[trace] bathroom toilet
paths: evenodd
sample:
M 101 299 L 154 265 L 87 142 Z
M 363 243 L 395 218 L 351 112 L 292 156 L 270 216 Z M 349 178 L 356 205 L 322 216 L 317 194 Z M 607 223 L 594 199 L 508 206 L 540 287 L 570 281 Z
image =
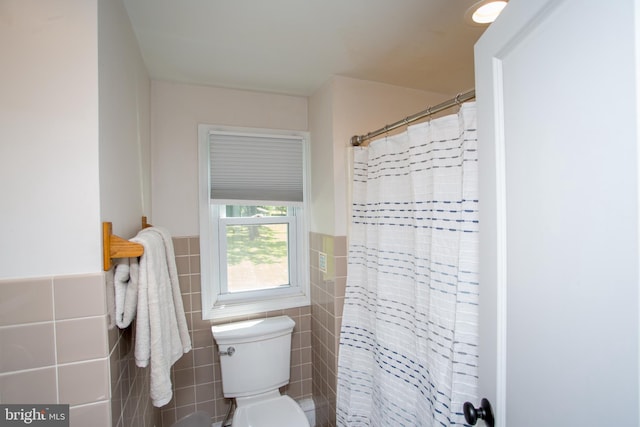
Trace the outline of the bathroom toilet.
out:
M 222 377 L 223 397 L 235 399 L 237 407 L 233 415 L 232 427 L 310 427 L 309 423 L 301 407 L 291 397 L 280 394 L 279 388 L 289 383 L 291 344 L 291 336 L 295 323 L 288 315 L 270 318 L 253 320 L 213 326 L 212 333 L 218 347 Z

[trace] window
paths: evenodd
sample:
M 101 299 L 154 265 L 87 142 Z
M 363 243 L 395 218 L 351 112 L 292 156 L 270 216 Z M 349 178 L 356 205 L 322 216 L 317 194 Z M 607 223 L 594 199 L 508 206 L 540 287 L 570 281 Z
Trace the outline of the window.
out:
M 217 238 L 220 281 L 220 301 L 232 301 L 238 299 L 245 299 L 254 294 L 258 299 L 264 294 L 274 294 L 276 289 L 281 293 L 295 285 L 297 274 L 297 258 L 299 247 L 296 230 L 300 227 L 299 222 L 300 214 L 297 208 L 282 206 L 213 205 L 212 212 L 214 223 L 218 223 Z
M 307 133 L 265 130 L 231 128 L 207 125 L 199 125 L 201 267 L 203 318 L 220 318 L 305 305 L 309 304 L 308 253 L 305 208 Z

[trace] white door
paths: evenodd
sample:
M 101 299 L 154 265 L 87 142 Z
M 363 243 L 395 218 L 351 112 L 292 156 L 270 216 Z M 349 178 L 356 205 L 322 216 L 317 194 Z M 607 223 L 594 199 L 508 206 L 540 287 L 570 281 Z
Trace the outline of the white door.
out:
M 638 121 L 638 53 L 636 29 L 640 0 L 511 0 L 501 17 L 487 30 L 475 48 L 479 144 L 481 253 L 480 268 L 480 393 L 492 402 L 497 426 L 638 426 L 640 422 L 639 318 Z

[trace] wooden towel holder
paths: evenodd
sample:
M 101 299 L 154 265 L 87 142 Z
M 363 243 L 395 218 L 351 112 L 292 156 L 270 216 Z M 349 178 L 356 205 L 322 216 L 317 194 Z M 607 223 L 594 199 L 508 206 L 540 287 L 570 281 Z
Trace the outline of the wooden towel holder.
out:
M 112 266 L 112 259 L 135 257 L 141 256 L 144 252 L 143 246 L 135 242 L 131 242 L 112 233 L 112 222 L 103 222 L 103 263 L 104 271 L 108 271 Z M 147 222 L 147 216 L 142 216 L 142 229 L 153 226 Z

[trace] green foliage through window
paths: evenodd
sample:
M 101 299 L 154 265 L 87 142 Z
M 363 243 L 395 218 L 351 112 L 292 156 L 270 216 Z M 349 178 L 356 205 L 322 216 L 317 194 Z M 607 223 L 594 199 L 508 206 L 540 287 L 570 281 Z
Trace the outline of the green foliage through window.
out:
M 229 225 L 226 227 L 227 231 L 227 261 L 229 265 L 236 265 L 246 260 L 254 264 L 264 264 L 279 263 L 288 257 L 288 228 L 286 224 L 269 224 L 265 225 Z

